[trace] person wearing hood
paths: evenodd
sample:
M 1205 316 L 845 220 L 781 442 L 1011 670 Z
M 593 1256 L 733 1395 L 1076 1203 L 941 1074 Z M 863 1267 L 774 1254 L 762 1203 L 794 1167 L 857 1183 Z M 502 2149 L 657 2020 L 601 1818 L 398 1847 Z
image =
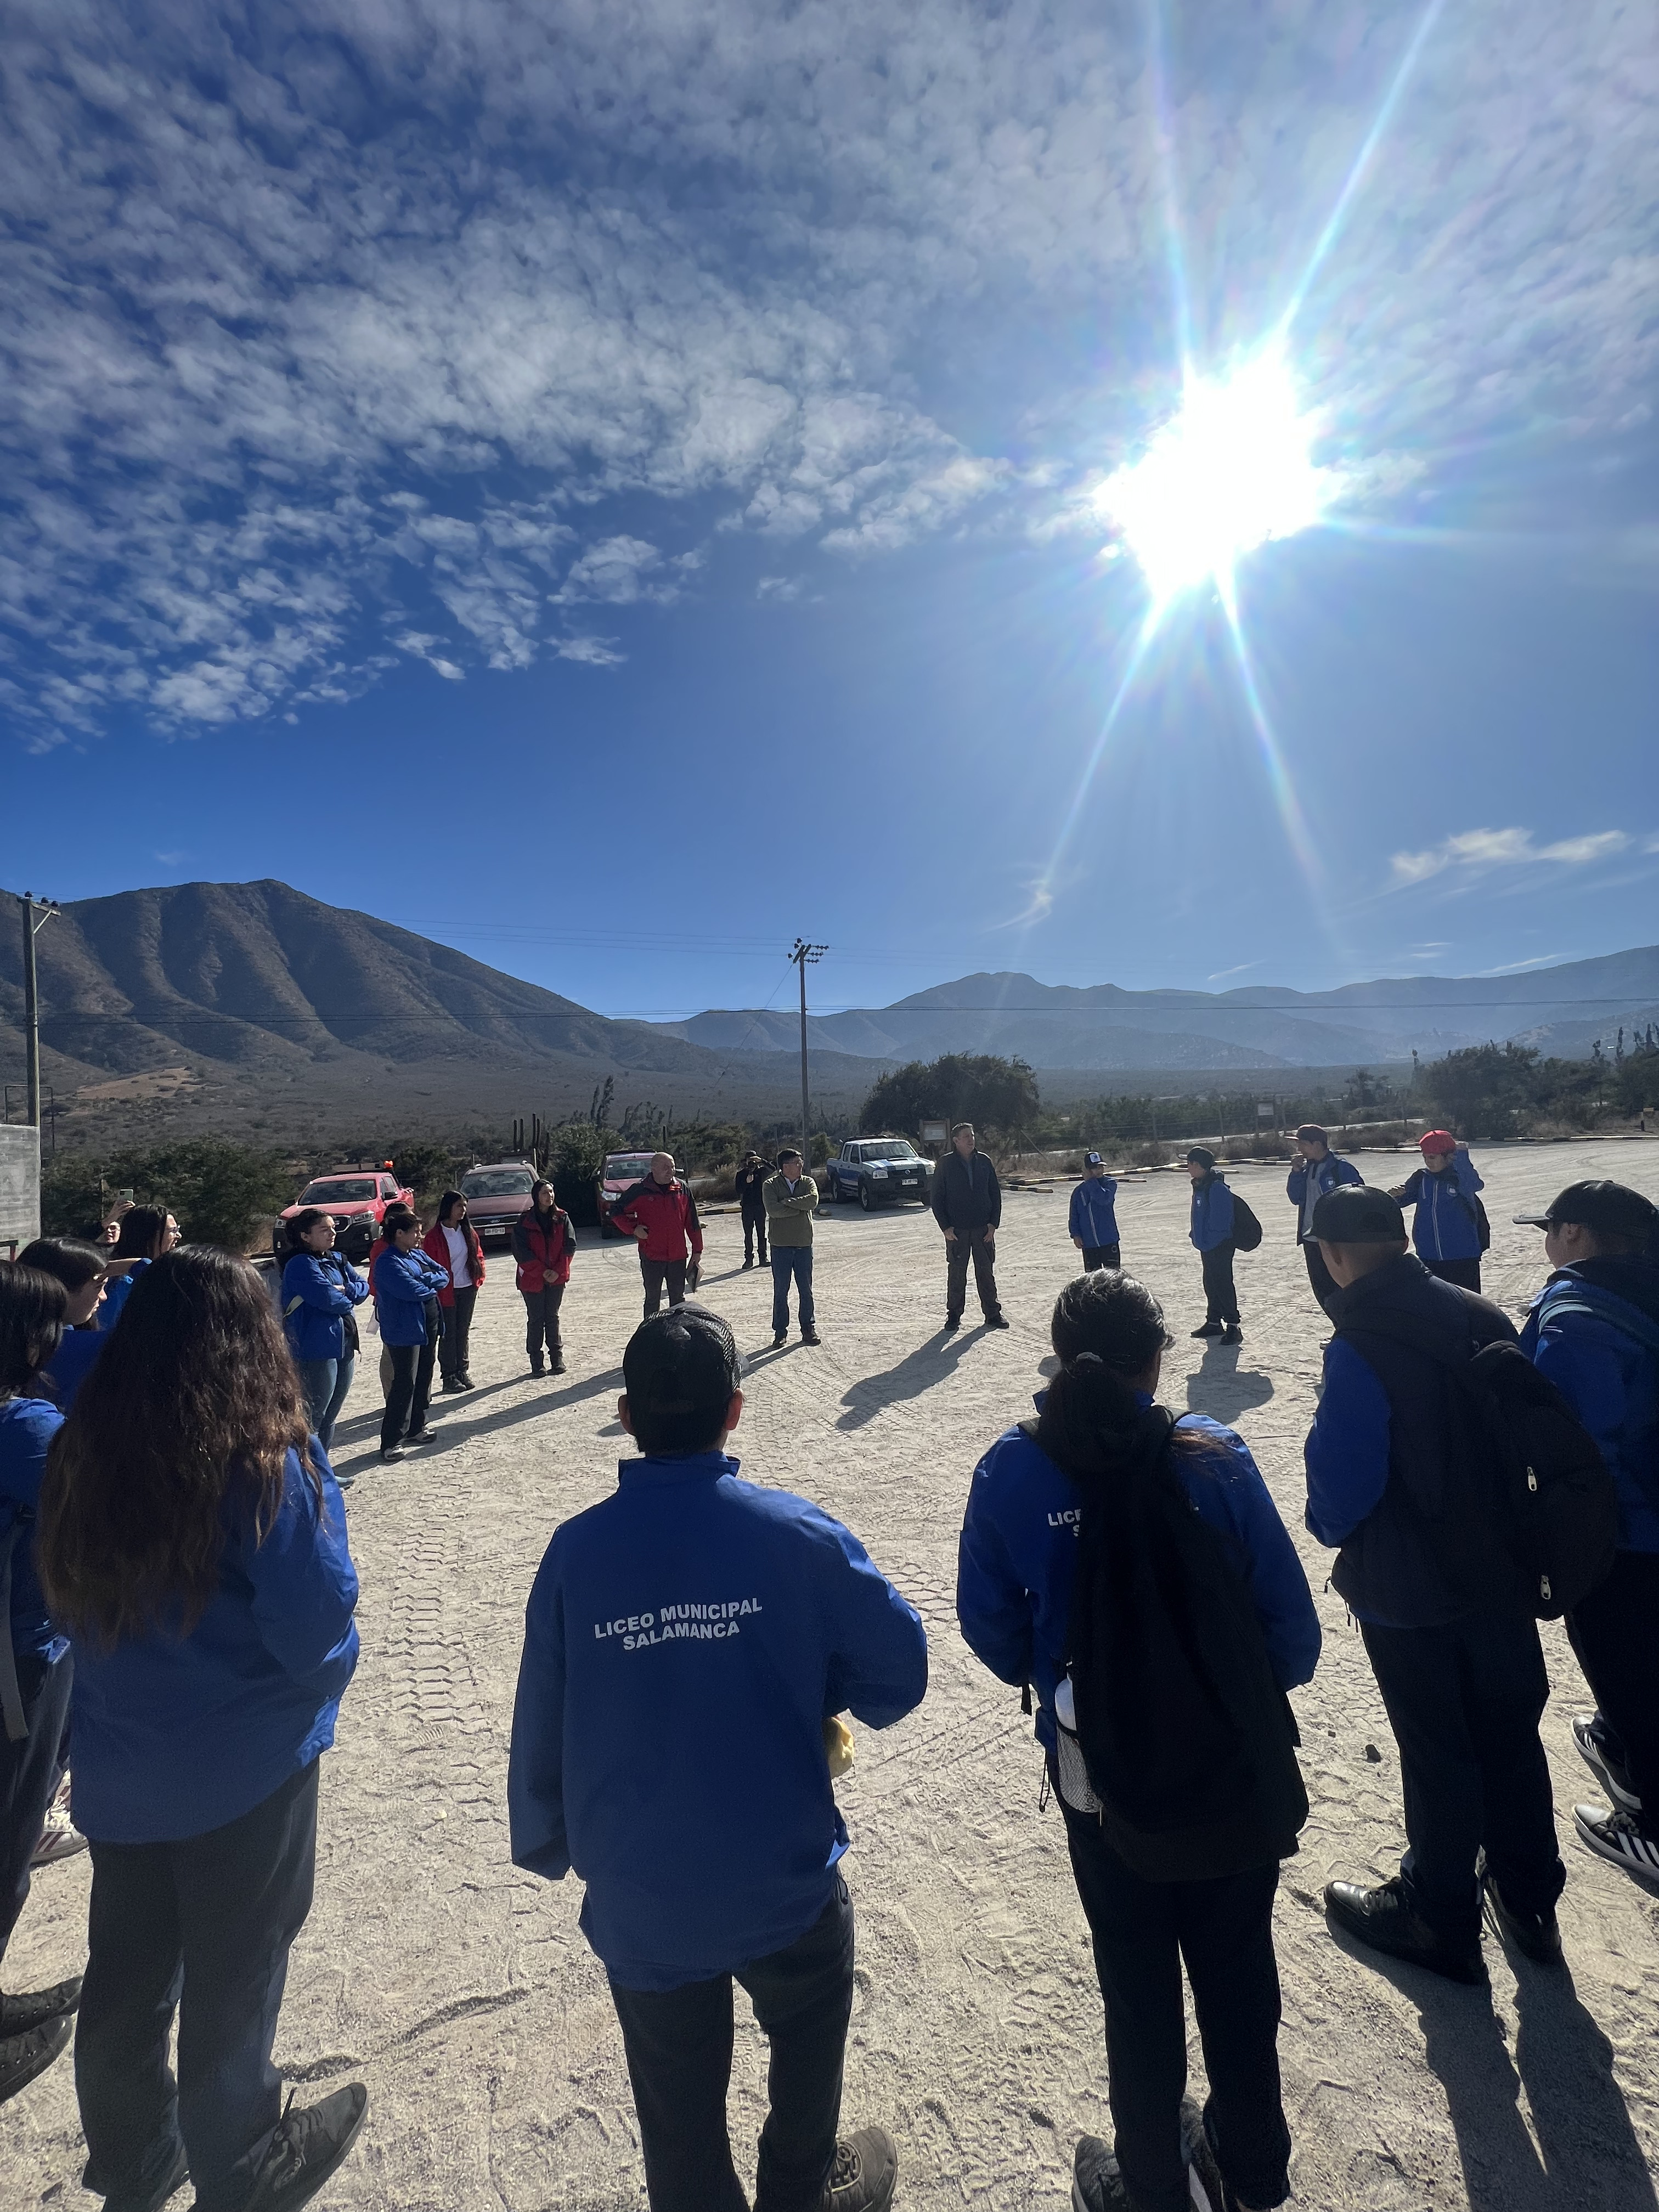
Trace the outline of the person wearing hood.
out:
M 1589 1803 L 1574 1807 L 1575 1830 L 1589 1848 L 1635 1875 L 1659 1880 L 1659 1209 L 1638 1192 L 1611 1181 L 1581 1181 L 1565 1188 L 1543 1213 L 1514 1217 L 1518 1223 L 1542 1227 L 1552 1272 L 1532 1308 L 1520 1340 L 1539 1370 L 1560 1390 L 1599 1448 L 1619 1492 L 1619 1537 L 1612 1573 L 1565 1616 L 1569 1638 L 1597 1703 L 1596 1713 L 1573 1718 L 1574 1741 L 1609 1797 L 1611 1809 Z
M 1192 1183 L 1190 1240 L 1200 1255 L 1206 1310 L 1205 1323 L 1190 1333 L 1194 1339 L 1218 1336 L 1226 1344 L 1241 1344 L 1243 1337 L 1234 1274 L 1234 1216 L 1232 1194 L 1224 1177 L 1216 1172 L 1216 1155 L 1206 1146 L 1194 1146 L 1185 1157 Z
M 1085 1178 L 1073 1190 L 1070 1202 L 1069 1232 L 1073 1245 L 1081 1253 L 1085 1272 L 1121 1266 L 1121 1246 L 1115 1211 L 1118 1182 L 1106 1172 L 1103 1158 L 1098 1152 L 1090 1152 L 1085 1160 Z
M 1469 1157 L 1468 1147 L 1444 1129 L 1428 1131 L 1418 1140 L 1424 1164 L 1390 1194 L 1403 1206 L 1413 1206 L 1413 1242 L 1418 1255 L 1433 1276 L 1477 1294 L 1480 1293 L 1484 1218 L 1478 1195 L 1484 1185 Z
M 1297 1209 L 1297 1241 L 1304 1255 L 1310 1285 L 1319 1304 L 1328 1314 L 1336 1291 L 1311 1231 L 1312 1217 L 1319 1199 L 1334 1188 L 1363 1185 L 1363 1176 L 1350 1162 L 1337 1156 L 1329 1148 L 1328 1132 L 1320 1125 L 1307 1121 L 1297 1128 L 1295 1138 L 1298 1158 L 1287 1176 L 1286 1196 Z

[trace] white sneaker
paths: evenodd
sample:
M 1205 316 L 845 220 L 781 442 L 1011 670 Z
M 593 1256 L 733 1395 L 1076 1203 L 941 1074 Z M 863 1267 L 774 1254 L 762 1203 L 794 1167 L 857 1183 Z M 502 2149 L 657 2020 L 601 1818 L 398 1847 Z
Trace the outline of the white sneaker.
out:
M 1620 1809 L 1608 1811 L 1599 1805 L 1581 1804 L 1574 1807 L 1574 1822 L 1579 1838 L 1590 1850 L 1641 1880 L 1659 1883 L 1659 1841 L 1650 1836 L 1634 1816 Z
M 1631 1789 L 1627 1772 L 1611 1760 L 1595 1729 L 1596 1715 L 1574 1716 L 1571 1726 L 1577 1748 L 1618 1809 L 1638 1814 L 1642 1808 L 1640 1797 Z
M 73 1825 L 67 1812 L 54 1808 L 48 1814 L 42 1833 L 30 1861 L 31 1868 L 40 1868 L 74 1856 L 88 1848 L 87 1839 Z

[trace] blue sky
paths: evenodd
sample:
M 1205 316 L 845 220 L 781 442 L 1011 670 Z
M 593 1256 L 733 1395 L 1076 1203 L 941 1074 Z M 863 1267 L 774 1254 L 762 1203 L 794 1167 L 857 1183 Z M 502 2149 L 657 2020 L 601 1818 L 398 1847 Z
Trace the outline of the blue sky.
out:
M 786 998 L 795 933 L 828 942 L 815 1003 L 869 1004 L 977 968 L 1026 968 L 1048 981 L 1323 986 L 1375 973 L 1486 971 L 1650 942 L 1659 855 L 1656 198 L 1649 24 L 1615 0 L 1165 5 L 644 0 L 46 7 L 10 14 L 0 178 L 9 221 L 0 284 L 0 662 L 7 882 L 69 899 L 148 883 L 268 875 L 419 928 L 607 1012 L 664 1013 Z M 1148 641 L 1145 580 L 1095 496 L 1178 407 L 1182 373 L 1222 375 L 1279 331 L 1329 493 L 1324 522 L 1238 562 L 1235 629 L 1210 587 L 1170 606 Z

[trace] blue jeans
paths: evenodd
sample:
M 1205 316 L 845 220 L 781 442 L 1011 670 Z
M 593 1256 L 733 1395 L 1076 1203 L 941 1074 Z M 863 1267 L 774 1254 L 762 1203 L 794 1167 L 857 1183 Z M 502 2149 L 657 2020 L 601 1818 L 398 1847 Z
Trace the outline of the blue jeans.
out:
M 313 1431 L 326 1453 L 331 1449 L 333 1431 L 351 1386 L 355 1370 L 355 1355 L 338 1360 L 314 1360 L 298 1363 Z
M 780 1246 L 774 1241 L 770 1261 L 774 1280 L 773 1328 L 775 1336 L 787 1334 L 789 1321 L 788 1298 L 792 1277 L 798 1289 L 799 1321 L 803 1333 L 813 1327 L 815 1310 L 812 1285 L 812 1249 L 809 1246 Z

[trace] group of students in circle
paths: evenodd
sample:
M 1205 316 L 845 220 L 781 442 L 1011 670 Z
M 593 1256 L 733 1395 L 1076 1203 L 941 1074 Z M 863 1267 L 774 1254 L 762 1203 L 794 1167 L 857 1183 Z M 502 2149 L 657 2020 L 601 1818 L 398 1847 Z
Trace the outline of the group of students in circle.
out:
M 156 2212 L 188 2177 L 204 2212 L 277 2212 L 314 2197 L 349 2151 L 368 2105 L 362 2082 L 284 2111 L 271 2051 L 289 1952 L 313 1900 L 319 1765 L 356 1662 L 358 1581 L 319 1414 L 337 1416 L 340 1374 L 311 1376 L 259 1274 L 228 1253 L 185 1245 L 165 1212 L 134 1208 L 108 1248 L 41 1238 L 0 1270 L 0 1532 L 7 1576 L 0 1955 L 25 1906 L 72 1753 L 71 1848 L 89 1848 L 93 1874 L 85 1976 L 0 2000 L 0 2099 L 18 2094 L 73 2041 L 88 2186 L 120 2212 Z M 540 1877 L 583 1879 L 582 1929 L 605 1966 L 622 2032 L 653 2212 L 743 2206 L 725 2116 L 733 1981 L 748 1990 L 774 2051 L 757 2203 L 763 2212 L 879 2212 L 893 2196 L 898 2154 L 882 2129 L 840 2130 L 841 2075 L 853 1992 L 853 1919 L 833 1779 L 849 1753 L 845 1717 L 884 1728 L 922 1701 L 928 1668 L 921 1618 L 848 1530 L 803 1498 L 744 1481 L 726 1445 L 743 1412 L 743 1364 L 726 1322 L 690 1301 L 646 1318 L 626 1349 L 618 1419 L 638 1446 L 613 1493 L 555 1531 L 528 1604 L 507 1791 L 513 1858 Z M 1527 1972 L 1561 1960 L 1555 1904 L 1565 1882 L 1539 1726 L 1548 1691 L 1535 1620 L 1559 1610 L 1596 1701 L 1572 1733 L 1609 1802 L 1574 1809 L 1580 1843 L 1643 1882 L 1659 1873 L 1659 1211 L 1619 1183 L 1575 1183 L 1538 1216 L 1551 1272 L 1520 1337 L 1499 1310 L 1412 1255 L 1398 1200 L 1331 1169 L 1304 1221 L 1329 1282 L 1323 1395 L 1306 1445 L 1307 1522 L 1362 1633 L 1400 1753 L 1408 1851 L 1389 1881 L 1328 1886 L 1330 1924 L 1356 1943 L 1461 1982 L 1484 1980 L 1482 1916 Z M 1287 1695 L 1314 1674 L 1321 1633 L 1304 1569 L 1249 1449 L 1233 1431 L 1156 1404 L 1168 1335 L 1157 1299 L 1121 1267 L 1095 1267 L 1066 1285 L 1050 1322 L 1056 1370 L 1032 1419 L 1006 1431 L 972 1473 L 961 1537 L 956 1612 L 967 1646 L 1033 1706 L 1047 1786 L 1058 1799 L 1103 1994 L 1113 2136 L 1079 2140 L 1072 2185 L 1077 2212 L 1264 2212 L 1288 2197 L 1291 2142 L 1279 2090 L 1273 1897 L 1307 1812 Z M 1497 1348 L 1529 1365 L 1602 1478 L 1606 1557 L 1540 1606 L 1492 1504 L 1453 1374 Z M 443 1266 L 411 1219 L 390 1222 L 369 1275 L 412 1413 Z M 540 1191 L 542 1348 L 570 1247 Z M 1211 2092 L 1202 2110 L 1187 2098 L 1182 1969 L 1192 1988 Z M 296 1222 L 293 1257 L 336 1273 L 326 1240 Z M 422 1341 L 386 1326 L 405 1279 Z M 463 1307 L 445 1379 L 467 1387 Z M 1462 1520 L 1430 1506 L 1463 1491 Z

